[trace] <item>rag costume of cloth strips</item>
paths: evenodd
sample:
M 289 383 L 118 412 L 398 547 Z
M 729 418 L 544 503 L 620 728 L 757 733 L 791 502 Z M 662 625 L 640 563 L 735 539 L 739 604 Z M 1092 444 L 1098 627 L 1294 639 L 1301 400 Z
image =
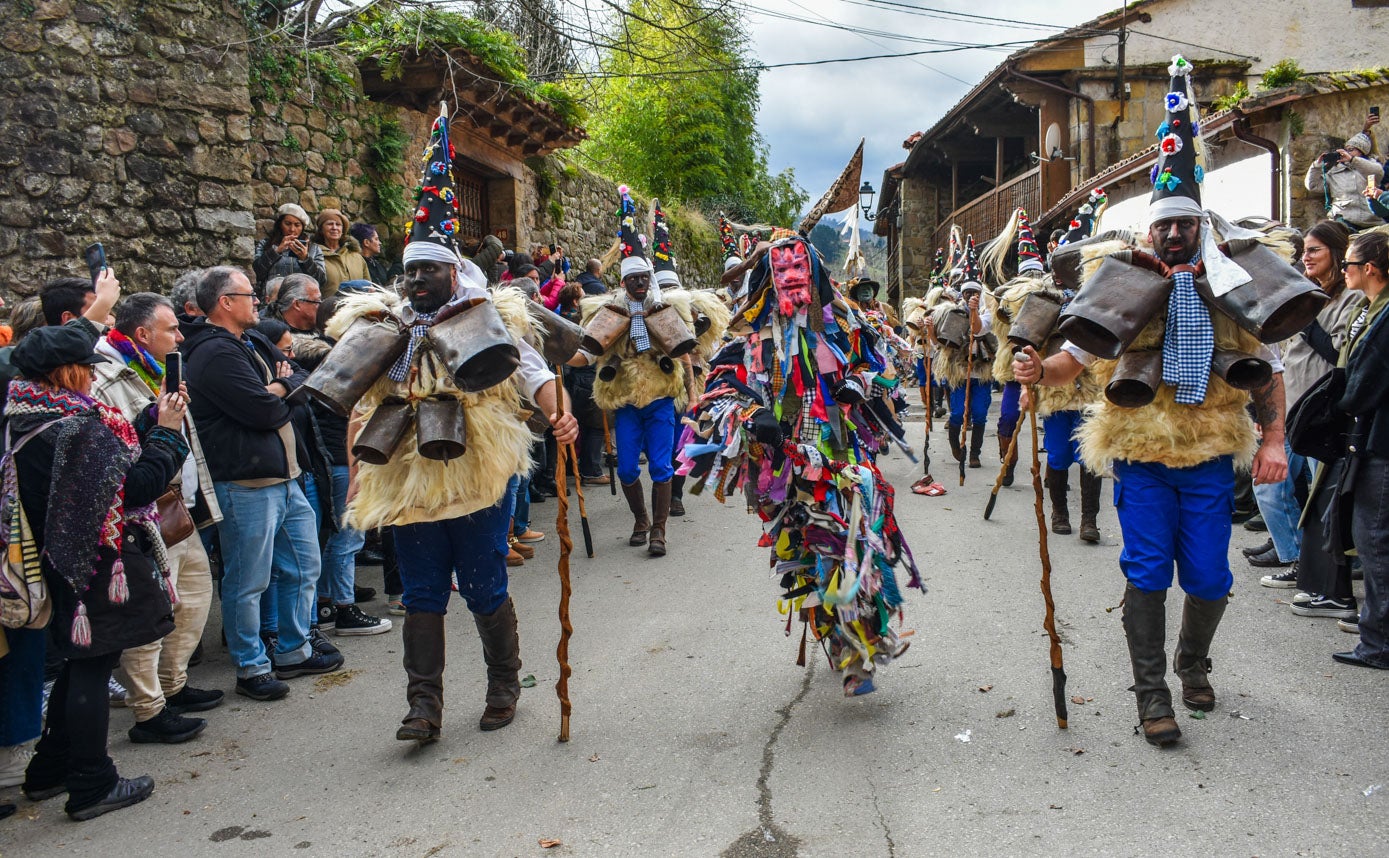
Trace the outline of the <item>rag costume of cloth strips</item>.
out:
M 1214 245 L 1205 211 L 1201 208 L 1200 185 L 1204 177 L 1198 128 L 1192 116 L 1194 98 L 1190 81 L 1191 65 L 1178 54 L 1169 67 L 1171 82 L 1165 101 L 1168 116 L 1157 131 L 1160 155 L 1151 175 L 1154 187 L 1149 208 L 1150 219 L 1155 222 L 1175 218 L 1196 218 L 1201 224 L 1204 252 L 1207 241 Z M 1167 323 L 1162 347 L 1164 383 L 1177 387 L 1175 401 L 1180 404 L 1198 405 L 1204 402 L 1215 342 L 1214 331 L 1208 308 L 1196 290 L 1194 271 L 1203 254 L 1198 254 L 1188 266 L 1180 266 L 1172 275 L 1174 285 L 1169 298 Z M 1213 253 L 1203 253 L 1207 262 L 1214 256 L 1226 259 L 1216 247 Z
M 899 566 L 908 573 L 907 587 L 925 588 L 893 514 L 893 492 L 873 463 L 901 397 L 896 368 L 910 364 L 910 347 L 877 320 L 853 307 L 834 288 L 814 249 L 799 236 L 779 231 L 768 254 L 751 274 L 751 289 L 740 311 L 752 332 L 727 344 L 711 361 L 704 395 L 693 404 L 678 472 L 689 476 L 688 491 L 697 495 L 710 485 L 720 501 L 740 489 L 765 523 L 759 545 L 770 549 L 782 592 L 779 603 L 788 636 L 797 617 L 803 624 L 799 663 L 805 664 L 807 638 L 820 641 L 834 669 L 841 672 L 846 697 L 875 691 L 874 672 L 907 649 L 906 635 L 893 628 L 892 617 L 901 618 L 904 588 L 897 577 Z

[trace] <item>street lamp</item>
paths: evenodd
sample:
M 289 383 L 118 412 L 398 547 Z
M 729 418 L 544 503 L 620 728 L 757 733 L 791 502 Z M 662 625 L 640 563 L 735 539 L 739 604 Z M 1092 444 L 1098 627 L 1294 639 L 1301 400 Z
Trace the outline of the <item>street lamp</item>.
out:
M 859 191 L 859 203 L 865 218 L 869 221 L 877 220 L 877 216 L 871 213 L 874 198 L 875 194 L 875 190 L 869 181 L 864 181 Z

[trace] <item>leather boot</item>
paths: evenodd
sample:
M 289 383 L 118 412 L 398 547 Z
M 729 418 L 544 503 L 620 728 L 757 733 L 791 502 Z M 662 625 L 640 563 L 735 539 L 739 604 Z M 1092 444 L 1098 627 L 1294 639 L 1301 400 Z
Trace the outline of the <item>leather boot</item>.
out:
M 479 722 L 480 730 L 487 731 L 500 729 L 513 721 L 520 692 L 519 672 L 521 665 L 517 620 L 513 601 L 509 598 L 491 615 L 472 614 L 482 643 L 488 678 L 485 710 Z
M 1018 451 L 1013 448 L 1011 457 L 1008 454 L 1013 438 L 1012 434 L 1007 436 L 1001 434 L 998 436 L 1000 461 L 1005 462 L 1002 486 L 1013 486 L 1015 479 L 1015 472 L 1018 459 Z
M 671 501 L 670 514 L 678 517 L 682 517 L 686 514 L 683 504 L 683 489 L 685 481 L 685 476 L 675 475 L 672 479 Z
M 973 468 L 982 468 L 982 463 L 980 459 L 987 426 L 983 424 L 971 424 L 970 450 L 968 467 Z
M 638 480 L 630 484 L 622 483 L 622 489 L 634 518 L 634 524 L 632 533 L 629 539 L 629 546 L 640 546 L 646 544 L 650 525 L 646 509 L 644 492 L 642 482 Z
M 964 460 L 964 452 L 960 438 L 962 430 L 961 424 L 947 423 L 946 429 L 952 455 L 957 462 Z
M 1129 583 L 1125 590 L 1123 620 L 1135 681 L 1130 690 L 1135 692 L 1140 722 L 1140 730 L 1146 741 L 1157 746 L 1169 745 L 1177 741 L 1181 734 L 1171 703 L 1171 695 L 1166 679 L 1165 632 L 1166 615 L 1165 610 L 1166 590 L 1143 591 Z
M 652 487 L 652 522 L 650 532 L 650 543 L 648 547 L 648 554 L 657 557 L 664 556 L 666 552 L 666 541 L 665 536 L 666 526 L 671 507 L 671 485 L 670 480 L 662 483 L 655 483 Z
M 1172 668 L 1181 681 L 1183 703 L 1192 710 L 1212 711 L 1215 705 L 1216 695 L 1208 679 L 1211 663 L 1208 654 L 1213 637 L 1228 603 L 1228 595 L 1216 600 L 1204 600 L 1188 594 L 1185 598 L 1181 628 Z
M 407 698 L 409 710 L 396 734 L 397 740 L 427 742 L 435 741 L 441 735 L 443 679 L 445 665 L 444 615 L 431 613 L 409 613 L 405 618 L 402 632 L 403 662 L 407 677 Z
M 1061 535 L 1067 535 L 1072 532 L 1067 501 L 1067 497 L 1069 486 L 1068 471 L 1052 470 L 1048 468 L 1045 479 L 1049 492 L 1052 506 L 1051 525 L 1052 532 Z
M 1079 478 L 1081 501 L 1081 520 L 1079 530 L 1079 540 L 1096 545 L 1100 540 L 1100 533 L 1097 526 L 1097 516 L 1100 506 L 1100 500 L 1103 484 L 1103 476 L 1081 466 Z

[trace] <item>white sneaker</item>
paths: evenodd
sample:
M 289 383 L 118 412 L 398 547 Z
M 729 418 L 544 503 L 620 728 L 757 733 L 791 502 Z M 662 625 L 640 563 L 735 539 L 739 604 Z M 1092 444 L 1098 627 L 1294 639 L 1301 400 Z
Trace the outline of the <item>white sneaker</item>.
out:
M 118 708 L 125 708 L 128 695 L 127 689 L 113 676 L 108 681 L 109 702 L 111 707 Z
M 1337 624 L 1341 631 L 1352 634 L 1359 635 L 1358 616 L 1355 620 L 1338 619 Z
M 19 786 L 24 782 L 27 765 L 34 752 L 34 740 L 17 745 L 0 747 L 0 788 Z
M 1297 587 L 1297 568 L 1295 564 L 1277 573 L 1263 576 L 1260 580 L 1261 586 L 1278 589 L 1292 589 Z

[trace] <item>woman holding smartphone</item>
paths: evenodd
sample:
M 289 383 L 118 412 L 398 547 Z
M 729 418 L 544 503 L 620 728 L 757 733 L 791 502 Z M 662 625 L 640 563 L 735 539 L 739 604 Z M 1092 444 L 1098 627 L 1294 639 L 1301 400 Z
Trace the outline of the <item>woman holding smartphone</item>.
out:
M 274 278 L 299 273 L 314 277 L 322 287 L 326 279 L 323 248 L 311 240 L 307 230 L 313 226 L 306 211 L 299 205 L 287 202 L 278 209 L 276 219 L 267 238 L 258 243 L 253 266 L 257 281 L 257 287 L 263 294 L 266 283 Z

